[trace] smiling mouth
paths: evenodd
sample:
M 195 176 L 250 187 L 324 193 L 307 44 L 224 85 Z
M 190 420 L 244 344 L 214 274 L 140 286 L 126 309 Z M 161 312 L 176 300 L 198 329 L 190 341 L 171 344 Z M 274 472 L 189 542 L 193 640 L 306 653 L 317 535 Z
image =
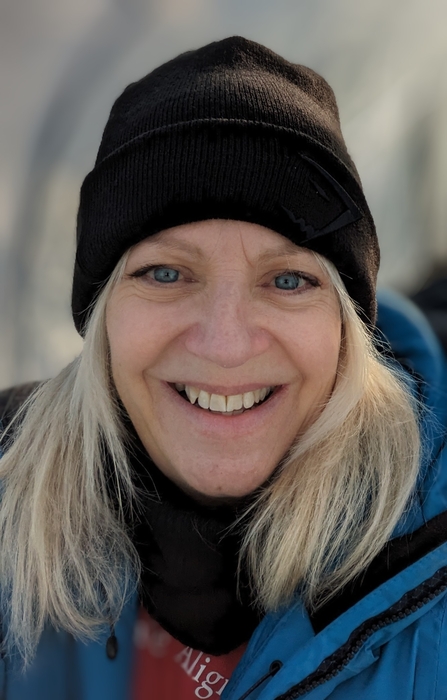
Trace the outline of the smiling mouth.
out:
M 255 409 L 267 401 L 272 395 L 277 386 L 269 386 L 253 391 L 248 392 L 241 394 L 228 396 L 220 394 L 212 394 L 191 385 L 187 385 L 180 383 L 171 384 L 182 398 L 196 407 L 206 411 L 228 416 L 239 415 L 247 411 Z

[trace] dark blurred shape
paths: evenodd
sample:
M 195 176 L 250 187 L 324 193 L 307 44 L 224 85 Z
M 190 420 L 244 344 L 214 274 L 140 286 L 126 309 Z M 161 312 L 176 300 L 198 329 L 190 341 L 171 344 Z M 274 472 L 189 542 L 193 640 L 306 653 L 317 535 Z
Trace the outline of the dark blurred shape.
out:
M 39 385 L 39 382 L 29 382 L 20 385 L 1 390 L 0 393 L 0 421 L 5 428 L 21 405 Z
M 413 300 L 425 314 L 442 344 L 445 351 L 447 354 L 447 269 L 444 269 L 442 276 L 437 278 L 411 297 Z

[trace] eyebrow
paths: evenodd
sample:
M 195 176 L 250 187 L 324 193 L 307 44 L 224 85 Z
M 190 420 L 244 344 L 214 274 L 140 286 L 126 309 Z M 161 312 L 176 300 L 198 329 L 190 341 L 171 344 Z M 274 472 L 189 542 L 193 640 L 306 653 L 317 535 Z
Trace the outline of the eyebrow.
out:
M 262 263 L 271 258 L 283 257 L 292 255 L 296 255 L 303 252 L 307 253 L 311 251 L 301 248 L 290 241 L 286 240 L 283 244 L 266 250 L 257 257 L 257 262 Z
M 163 250 L 174 251 L 181 250 L 202 259 L 206 257 L 201 248 L 197 245 L 176 239 L 164 241 L 155 241 L 151 244 L 155 247 Z
M 289 240 L 285 240 L 281 245 L 270 248 L 260 253 L 255 262 L 258 264 L 262 263 L 272 258 L 284 257 L 308 251 L 296 245 Z M 173 251 L 181 250 L 197 257 L 202 260 L 207 257 L 199 246 L 188 242 L 175 239 L 165 241 L 154 241 L 153 245 L 158 248 Z

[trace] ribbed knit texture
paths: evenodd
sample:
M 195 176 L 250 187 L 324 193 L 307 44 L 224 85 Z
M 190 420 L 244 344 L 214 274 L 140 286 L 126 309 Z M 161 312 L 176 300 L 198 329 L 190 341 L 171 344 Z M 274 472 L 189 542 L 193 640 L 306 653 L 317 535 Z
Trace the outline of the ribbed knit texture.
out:
M 178 56 L 127 88 L 112 108 L 94 168 L 83 182 L 78 219 L 77 251 L 72 302 L 75 324 L 82 333 L 88 308 L 99 288 L 107 280 L 122 254 L 133 244 L 168 227 L 213 218 L 235 219 L 257 223 L 279 232 L 297 244 L 314 249 L 333 261 L 343 276 L 349 293 L 360 306 L 365 320 L 375 321 L 375 284 L 379 260 L 379 250 L 373 221 L 362 191 L 360 180 L 346 149 L 340 129 L 338 111 L 333 92 L 324 79 L 308 68 L 290 63 L 264 47 L 239 37 L 233 37 Z
M 250 501 L 251 496 L 239 500 L 238 505 L 217 505 L 213 507 L 200 504 L 180 489 L 157 468 L 141 443 L 132 426 L 128 426 L 133 441 L 130 453 L 134 480 L 141 494 L 137 511 L 132 519 L 127 516 L 129 532 L 141 560 L 140 600 L 150 615 L 175 638 L 188 646 L 216 655 L 226 654 L 248 640 L 259 623 L 262 613 L 254 606 L 245 568 L 241 566 L 239 582 L 237 572 L 241 538 L 240 528 L 231 527 Z

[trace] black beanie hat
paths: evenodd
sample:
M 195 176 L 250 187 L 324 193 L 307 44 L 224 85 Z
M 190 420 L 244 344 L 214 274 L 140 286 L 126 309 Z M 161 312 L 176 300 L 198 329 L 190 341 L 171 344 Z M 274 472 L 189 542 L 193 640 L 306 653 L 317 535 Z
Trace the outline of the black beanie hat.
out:
M 362 191 L 360 179 L 346 148 L 341 132 L 335 96 L 323 78 L 308 68 L 290 63 L 263 46 L 239 37 L 232 37 L 178 56 L 126 88 L 113 107 L 105 129 L 94 168 L 82 184 L 77 231 L 77 250 L 73 284 L 72 307 L 75 324 L 82 335 L 93 300 L 126 250 L 144 238 L 172 226 L 208 219 L 232 219 L 258 223 L 280 233 L 296 244 L 319 252 L 335 264 L 351 297 L 355 300 L 364 321 L 374 323 L 376 311 L 375 286 L 379 260 L 379 250 L 374 224 Z

